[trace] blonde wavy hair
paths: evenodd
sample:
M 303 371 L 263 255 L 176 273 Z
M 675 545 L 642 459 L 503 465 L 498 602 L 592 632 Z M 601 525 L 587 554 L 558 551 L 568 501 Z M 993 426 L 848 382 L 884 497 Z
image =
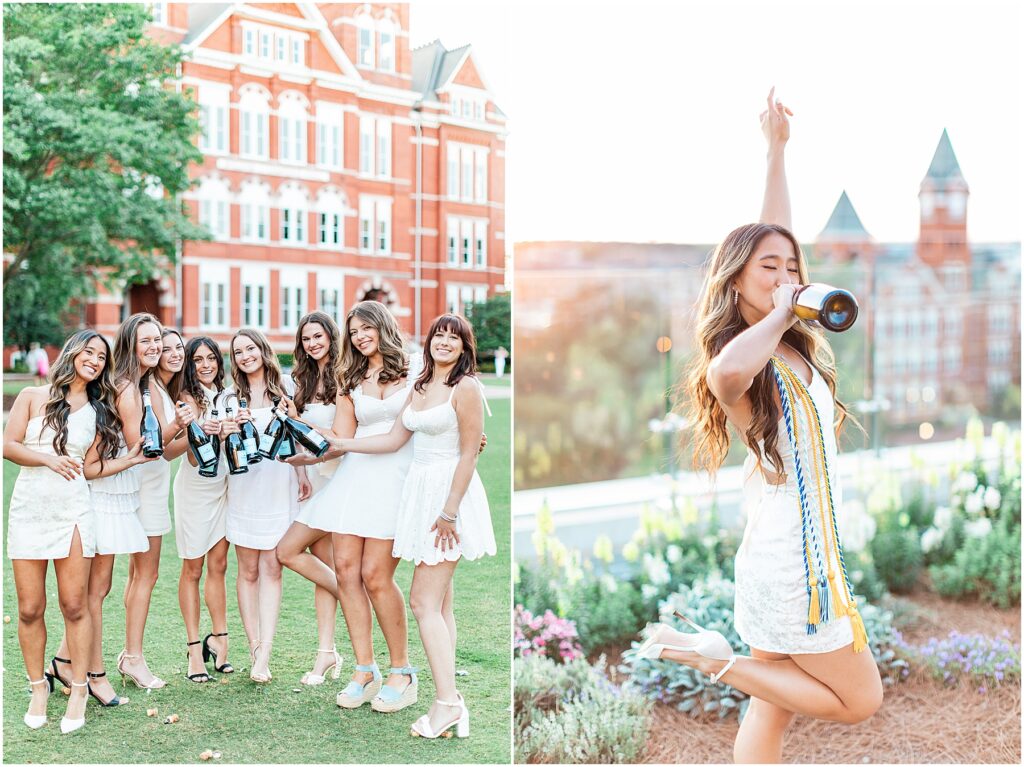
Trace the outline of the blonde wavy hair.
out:
M 781 235 L 789 241 L 797 258 L 800 284 L 808 284 L 809 278 L 806 264 L 797 240 L 787 228 L 772 224 L 756 223 L 742 226 L 730 232 L 711 256 L 700 298 L 696 324 L 697 350 L 678 393 L 688 398 L 694 467 L 714 474 L 724 461 L 730 446 L 730 437 L 725 412 L 707 384 L 707 372 L 711 363 L 727 343 L 749 327 L 734 302 L 733 284 L 764 237 L 773 233 Z M 776 384 L 769 364 L 755 376 L 748 393 L 752 406 L 752 418 L 743 439 L 760 465 L 765 456 L 774 467 L 782 468 L 783 464 L 778 448 L 778 424 L 780 413 L 775 400 Z M 818 371 L 827 384 L 835 402 L 835 429 L 837 436 L 849 415 L 847 407 L 836 398 L 837 377 L 834 354 L 822 331 L 803 321 L 797 321 L 783 336 L 782 340 L 805 356 Z M 763 452 L 758 444 L 763 439 Z

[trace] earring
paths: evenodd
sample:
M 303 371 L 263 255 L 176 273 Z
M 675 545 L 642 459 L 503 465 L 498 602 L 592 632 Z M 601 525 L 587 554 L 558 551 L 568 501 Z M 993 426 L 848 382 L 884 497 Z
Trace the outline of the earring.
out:
M 734 297 L 733 302 L 734 306 L 738 306 L 738 302 L 739 296 L 738 290 L 734 288 Z

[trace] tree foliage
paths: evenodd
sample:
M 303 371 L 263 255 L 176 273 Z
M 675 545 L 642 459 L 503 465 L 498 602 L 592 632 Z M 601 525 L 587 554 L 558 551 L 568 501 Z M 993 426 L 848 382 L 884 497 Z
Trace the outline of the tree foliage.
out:
M 203 239 L 206 232 L 190 221 L 176 196 L 189 187 L 188 165 L 203 158 L 192 142 L 198 128 L 193 100 L 178 90 L 176 76 L 182 54 L 177 46 L 162 45 L 143 35 L 148 16 L 145 4 L 7 4 L 4 6 L 4 286 L 5 342 L 25 345 L 31 340 L 52 340 L 62 332 L 60 314 L 77 300 L 95 293 L 97 279 L 116 290 L 130 283 L 148 281 L 172 263 L 178 239 Z
M 477 359 L 493 359 L 494 351 L 502 346 L 510 351 L 512 345 L 511 338 L 511 298 L 509 293 L 496 293 L 483 302 L 467 304 L 465 309 L 466 317 L 473 325 L 477 346 Z

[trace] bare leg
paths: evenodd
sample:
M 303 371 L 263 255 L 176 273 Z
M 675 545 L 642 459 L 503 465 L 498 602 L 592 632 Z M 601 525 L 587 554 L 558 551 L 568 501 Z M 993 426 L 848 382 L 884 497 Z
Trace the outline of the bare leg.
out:
M 454 593 L 454 580 L 449 583 L 442 606 L 442 616 L 448 629 L 452 647 L 453 658 L 457 642 L 457 631 L 453 609 Z
M 65 635 L 69 648 L 72 670 L 72 679 L 80 684 L 72 688 L 67 705 L 66 718 L 76 720 L 83 718 L 88 697 L 87 688 L 83 685 L 87 680 L 92 639 L 91 617 L 88 606 L 88 586 L 92 560 L 83 556 L 80 534 L 76 527 L 73 535 L 69 556 L 54 561 L 58 592 L 58 600 L 65 624 Z
M 206 555 L 207 573 L 204 585 L 204 598 L 211 618 L 213 634 L 224 634 L 224 636 L 214 636 L 209 639 L 209 644 L 216 654 L 218 667 L 223 667 L 227 662 L 229 645 L 227 633 L 226 602 L 226 573 L 229 544 L 226 537 L 213 546 Z
M 324 538 L 329 538 L 328 534 L 323 531 L 311 528 L 299 522 L 293 522 L 279 543 L 277 549 L 277 554 L 280 564 L 292 570 L 330 593 L 336 598 L 338 588 L 336 576 L 331 566 L 307 550 L 315 543 Z
M 363 556 L 364 545 L 367 540 L 357 536 L 332 534 L 334 563 L 340 600 L 355 658 L 357 664 L 368 665 L 374 663 L 374 654 L 372 640 L 372 616 L 370 602 L 361 579 L 361 564 Z M 353 671 L 352 680 L 365 685 L 372 680 L 373 676 L 370 672 Z
M 103 604 L 111 589 L 112 583 L 112 573 L 115 559 L 114 555 L 97 555 L 93 557 L 91 570 L 89 575 L 88 600 L 92 631 L 91 654 L 88 671 L 96 674 L 105 673 L 102 642 L 103 612 Z M 111 702 L 117 695 L 107 676 L 90 678 L 90 689 L 104 702 Z M 67 657 L 68 649 L 64 641 L 60 649 L 61 657 Z M 128 702 L 128 697 L 121 697 L 122 702 Z
M 270 679 L 269 660 L 273 641 L 275 637 L 282 595 L 282 570 L 274 550 L 259 551 L 258 565 L 259 579 L 259 630 L 260 643 L 251 673 L 256 676 L 264 675 Z
M 457 709 L 438 703 L 442 700 L 454 702 L 458 699 L 455 678 L 454 651 L 449 630 L 442 615 L 442 605 L 449 588 L 457 562 L 441 562 L 430 566 L 422 564 L 416 566 L 410 593 L 410 605 L 418 623 L 419 632 L 435 684 L 436 698 L 429 711 L 431 727 L 436 731 L 451 723 L 457 716 Z
M 750 701 L 746 714 L 739 728 L 734 747 L 734 762 L 738 764 L 777 764 L 782 762 L 782 748 L 785 731 L 794 717 L 793 713 L 754 696 Z M 752 657 L 767 660 L 786 660 L 789 656 L 782 654 L 765 652 L 751 647 Z
M 401 667 L 408 666 L 408 631 L 406 607 L 403 596 L 394 579 L 394 574 L 400 560 L 391 556 L 394 541 L 368 538 L 364 542 L 361 566 L 361 578 L 388 646 L 391 667 Z M 389 675 L 386 684 L 402 691 L 411 679 L 404 675 Z
M 194 559 L 187 559 L 182 561 L 182 568 L 179 580 L 178 596 L 180 608 L 185 626 L 188 645 L 188 664 L 186 675 L 201 674 L 205 668 L 202 657 L 202 647 L 198 644 L 190 644 L 199 640 L 200 609 L 199 590 L 199 585 L 203 572 L 205 557 L 199 557 Z
M 28 676 L 31 681 L 36 681 L 44 678 L 45 650 L 47 633 L 44 620 L 46 603 L 45 583 L 48 560 L 13 559 L 12 563 L 18 606 L 18 637 Z M 46 713 L 46 704 L 48 697 L 47 687 L 43 685 L 32 685 L 28 714 L 40 716 Z
M 733 687 L 785 710 L 815 718 L 852 724 L 864 721 L 876 712 L 882 701 L 882 683 L 871 652 L 853 653 L 852 644 L 838 650 L 820 654 L 794 655 L 784 660 L 770 660 L 740 656 L 723 679 Z M 692 652 L 665 650 L 663 657 L 688 665 L 708 674 L 715 673 L 725 666 L 725 662 L 704 658 Z M 672 644 L 674 631 L 663 626 L 661 640 Z
M 311 674 L 325 676 L 327 669 L 336 661 L 333 653 L 321 652 L 335 647 L 335 628 L 338 600 L 336 595 L 337 589 L 337 580 L 333 568 L 333 548 L 330 534 L 325 534 L 310 546 L 311 553 L 328 568 L 334 583 L 333 591 L 315 585 L 315 601 L 318 635 L 318 650 Z M 307 674 L 302 679 L 305 681 Z
M 149 536 L 149 551 L 132 553 L 130 563 L 132 574 L 125 592 L 126 624 L 126 638 L 125 647 L 126 657 L 122 667 L 133 675 L 144 687 L 155 683 L 159 686 L 160 682 L 149 669 L 143 656 L 143 640 L 153 589 L 158 578 L 162 536 Z
M 235 548 L 238 565 L 238 571 L 236 585 L 240 616 L 249 645 L 251 654 L 260 641 L 259 564 L 260 551 L 246 547 L 236 545 Z

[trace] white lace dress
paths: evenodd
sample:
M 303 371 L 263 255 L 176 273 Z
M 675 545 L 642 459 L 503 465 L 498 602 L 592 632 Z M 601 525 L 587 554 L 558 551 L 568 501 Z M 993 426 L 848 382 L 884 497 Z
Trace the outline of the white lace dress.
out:
M 178 556 L 184 559 L 195 559 L 203 556 L 226 535 L 226 524 L 228 477 L 228 469 L 225 450 L 221 448 L 216 477 L 206 477 L 199 475 L 199 468 L 191 465 L 187 455 L 183 455 L 173 484 L 175 537 Z M 200 425 L 212 417 L 212 410 L 217 408 L 219 416 L 223 416 L 223 394 L 204 388 L 207 404 L 206 410 L 196 421 Z
M 309 527 L 335 533 L 384 540 L 394 540 L 402 491 L 412 458 L 413 447 L 408 443 L 396 452 L 383 454 L 347 453 L 325 486 L 303 505 L 298 520 Z M 359 386 L 351 392 L 357 424 L 355 439 L 385 434 L 391 430 L 406 401 L 410 389 L 422 366 L 422 355 L 412 355 L 406 384 L 383 399 L 365 395 Z
M 228 476 L 228 497 L 226 523 L 226 537 L 232 544 L 258 550 L 274 549 L 298 513 L 298 481 L 293 467 L 281 461 L 264 459 L 249 466 L 248 473 Z M 257 432 L 261 435 L 271 420 L 272 407 L 252 408 L 250 402 L 250 409 Z M 224 402 L 230 400 L 236 415 L 238 411 L 237 394 L 230 388 L 224 396 Z M 282 378 L 282 386 L 289 397 L 293 396 L 294 385 L 289 375 Z
M 433 544 L 437 533 L 430 530 L 448 498 L 459 457 L 460 438 L 457 414 L 452 404 L 454 387 L 447 402 L 421 411 L 407 407 L 403 414 L 403 425 L 413 433 L 413 458 L 402 492 L 392 556 L 429 565 L 442 561 L 471 560 L 496 553 L 496 546 L 487 498 L 482 482 L 475 470 L 460 504 L 455 527 L 461 542 L 443 552 Z
M 171 486 L 171 471 L 170 462 L 161 458 L 150 462 L 141 464 L 136 467 L 139 486 L 139 518 L 147 536 L 161 536 L 171 531 L 172 527 L 169 505 Z M 152 404 L 154 408 L 160 408 L 165 431 L 169 430 L 173 432 L 174 404 L 162 385 L 154 381 L 150 386 Z M 165 442 L 170 435 L 164 434 Z
M 15 559 L 48 560 L 66 558 L 70 552 L 74 529 L 78 527 L 84 557 L 93 557 L 96 549 L 94 521 L 88 484 L 82 473 L 69 482 L 46 466 L 20 468 L 11 496 L 8 519 L 7 548 L 8 558 Z M 89 402 L 68 415 L 66 454 L 84 464 L 84 458 L 96 435 L 95 411 Z M 54 430 L 43 427 L 44 415 L 29 419 L 23 445 L 36 452 L 56 455 L 53 445 Z
M 783 461 L 786 483 L 778 485 L 769 484 L 758 469 L 754 455 L 750 452 L 744 465 L 744 504 L 747 520 L 742 542 L 735 559 L 735 626 L 740 637 L 750 647 L 769 652 L 789 654 L 816 654 L 836 650 L 854 642 L 850 618 L 846 616 L 818 625 L 815 635 L 807 635 L 808 599 L 804 562 L 800 502 L 795 463 L 784 420 L 779 419 L 777 448 Z M 834 403 L 828 386 L 812 364 L 812 378 L 808 390 L 818 410 L 822 424 L 833 424 Z M 843 524 L 842 493 L 837 476 L 832 476 L 832 493 L 840 532 Z M 829 465 L 835 465 L 837 452 L 834 430 L 822 429 Z M 778 472 L 765 460 L 766 470 Z

